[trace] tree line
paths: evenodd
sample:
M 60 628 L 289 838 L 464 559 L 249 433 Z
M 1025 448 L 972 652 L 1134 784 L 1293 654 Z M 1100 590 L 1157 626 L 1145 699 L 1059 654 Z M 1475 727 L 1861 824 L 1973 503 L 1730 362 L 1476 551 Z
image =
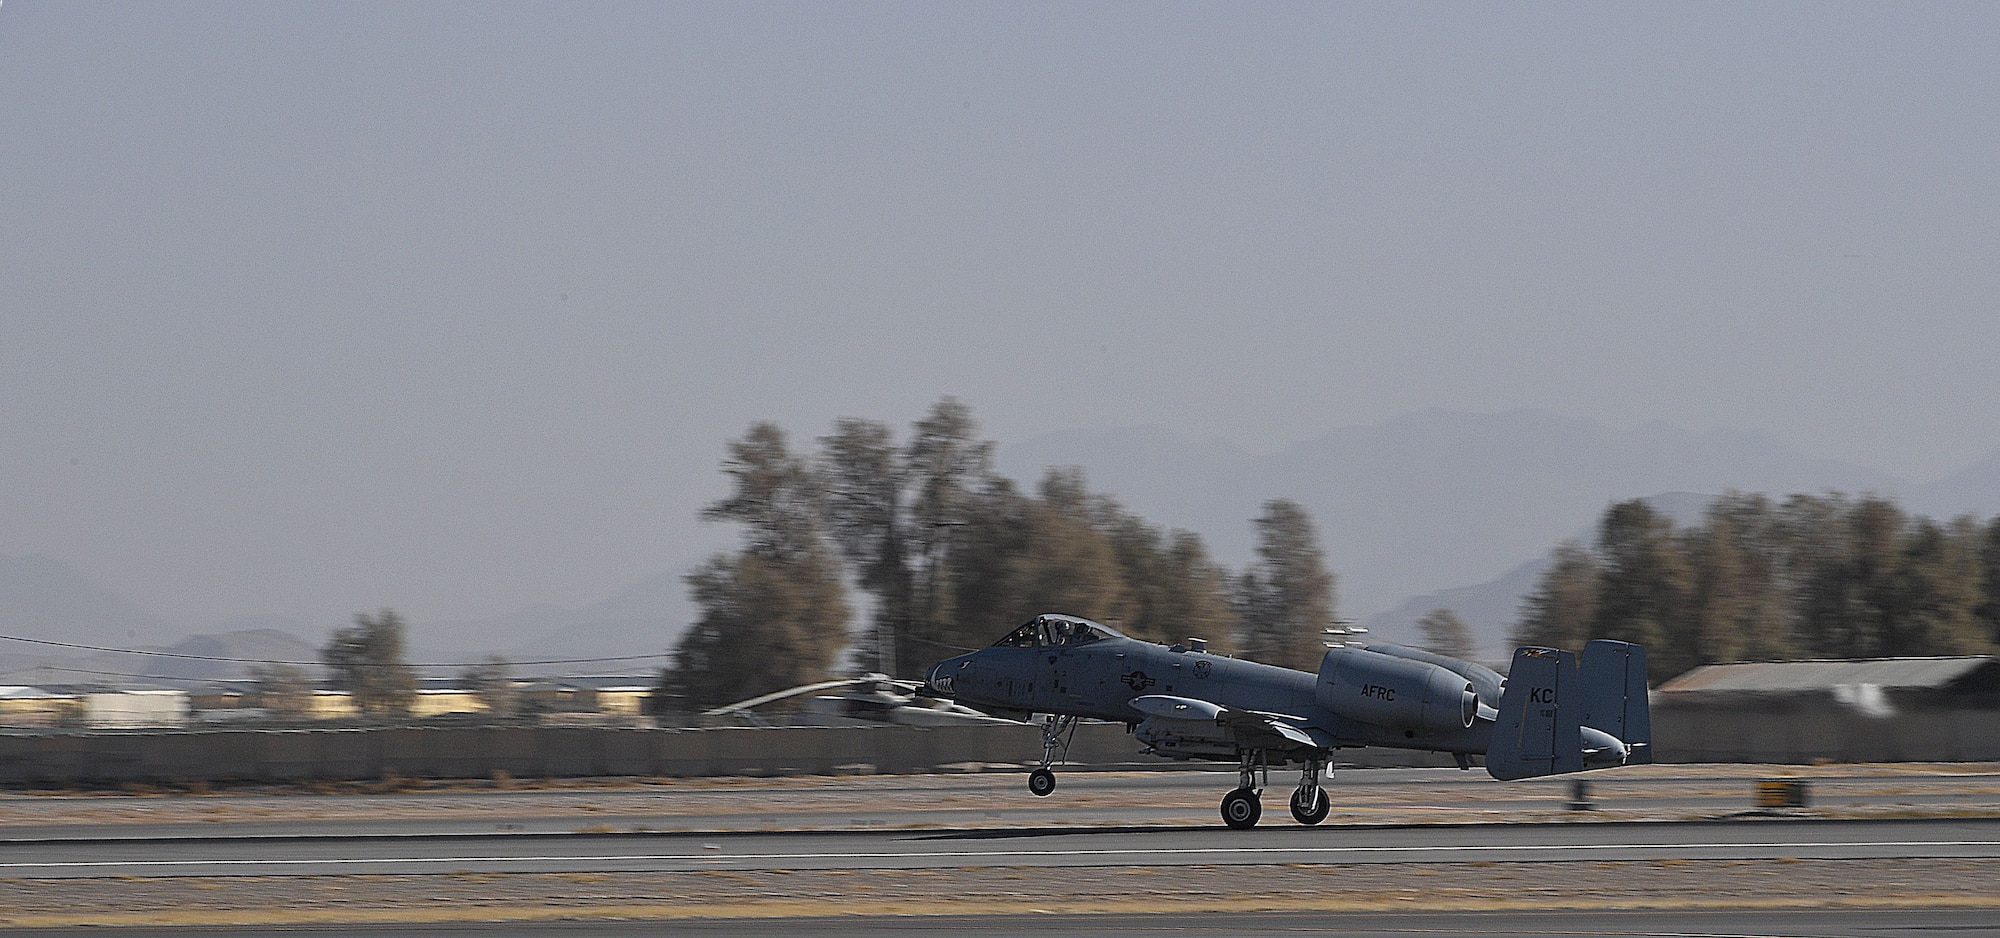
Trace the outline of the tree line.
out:
M 1907 513 L 1891 500 L 1875 497 L 1793 495 L 1779 502 L 1759 494 L 1730 493 L 1710 504 L 1699 523 L 1684 527 L 1639 499 L 1612 504 L 1601 517 L 1593 545 L 1566 542 L 1553 550 L 1550 566 L 1524 604 L 1513 637 L 1519 643 L 1575 648 L 1591 638 L 1613 638 L 1646 644 L 1651 675 L 1657 681 L 1702 664 L 1750 660 L 1950 655 L 1989 653 L 2000 640 L 2000 516 L 1983 525 L 1969 516 L 1944 523 Z
M 858 663 L 897 677 L 917 677 L 932 662 L 985 645 L 1032 616 L 1055 611 L 1091 618 L 1143 639 L 1170 642 L 1194 635 L 1259 661 L 1313 670 L 1320 661 L 1323 631 L 1334 624 L 1336 588 L 1310 515 L 1290 500 L 1272 500 L 1255 520 L 1257 560 L 1237 574 L 1215 562 L 1196 533 L 1154 525 L 1103 493 L 1092 492 L 1079 468 L 1051 468 L 1030 493 L 993 470 L 994 443 L 980 439 L 969 407 L 945 397 L 913 424 L 905 441 L 877 420 L 841 419 L 810 453 L 795 450 L 782 427 L 763 421 L 729 444 L 723 466 L 731 492 L 703 510 L 703 518 L 741 525 L 742 547 L 715 555 L 686 577 L 699 618 L 681 637 L 661 678 L 662 697 L 683 709 L 699 709 L 825 678 L 852 641 Z M 869 622 L 852 636 L 850 586 L 866 596 Z
M 352 626 L 336 629 L 319 652 L 329 689 L 345 692 L 354 711 L 363 718 L 390 719 L 408 716 L 417 697 L 419 681 L 416 667 L 406 660 L 407 622 L 392 609 L 384 608 L 374 614 L 358 613 Z M 319 684 L 310 672 L 293 664 L 273 662 L 253 664 L 248 673 L 256 705 L 278 718 L 299 719 L 313 715 L 313 699 Z M 481 662 L 464 667 L 457 676 L 456 686 L 475 695 L 493 717 L 510 717 L 523 712 L 523 701 L 507 659 L 490 655 Z

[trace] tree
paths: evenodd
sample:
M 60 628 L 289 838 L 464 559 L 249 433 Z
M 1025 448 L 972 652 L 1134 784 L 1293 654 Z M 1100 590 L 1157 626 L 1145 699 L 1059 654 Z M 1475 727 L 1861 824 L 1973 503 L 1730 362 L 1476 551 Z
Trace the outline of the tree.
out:
M 1217 650 L 1234 651 L 1233 639 L 1238 627 L 1229 604 L 1227 589 L 1229 578 L 1223 567 L 1212 561 L 1200 537 L 1188 531 L 1176 529 L 1169 532 L 1167 546 L 1159 561 L 1157 580 L 1139 587 L 1148 598 L 1148 614 L 1142 626 L 1148 634 L 1160 636 L 1164 640 L 1192 637 L 1209 637 Z
M 1468 661 L 1474 653 L 1474 638 L 1467 624 L 1452 610 L 1440 607 L 1432 610 L 1416 622 L 1423 637 L 1423 648 L 1434 653 Z
M 1712 503 L 1699 526 L 1682 530 L 1638 500 L 1608 507 L 1594 553 L 1565 543 L 1524 608 L 1514 636 L 1521 643 L 1573 648 L 1592 638 L 1609 637 L 1646 643 L 1653 677 L 1665 677 L 1702 663 L 1801 656 L 1838 658 L 1985 653 L 2000 639 L 2000 518 L 1985 526 L 1966 516 L 1945 524 L 1907 514 L 1891 500 L 1871 496 L 1855 499 L 1839 494 L 1794 495 L 1777 505 L 1764 496 L 1731 492 Z
M 1729 492 L 1708 507 L 1702 527 L 1685 533 L 1682 549 L 1693 569 L 1692 611 L 1696 657 L 1700 663 L 1787 658 L 1795 654 L 1796 642 L 1782 578 L 1784 569 L 1783 534 L 1772 504 L 1763 496 Z
M 1649 671 L 1656 680 L 1675 675 L 1700 661 L 1688 623 L 1692 592 L 1692 578 L 1676 538 L 1673 519 L 1655 511 L 1645 501 L 1636 499 L 1611 505 L 1600 525 L 1597 550 L 1602 565 L 1595 621 L 1590 635 L 1647 645 Z
M 356 707 L 368 715 L 406 715 L 415 696 L 417 682 L 414 670 L 405 661 L 405 625 L 399 614 L 385 607 L 372 617 L 365 613 L 356 614 L 354 626 L 337 630 L 320 654 L 330 673 L 329 681 L 334 688 L 348 692 Z
M 520 709 L 520 693 L 512 674 L 512 664 L 500 656 L 487 656 L 483 661 L 462 671 L 457 679 L 461 687 L 472 692 L 485 707 L 488 714 L 499 719 L 515 715 Z
M 1575 541 L 1566 541 L 1555 548 L 1548 568 L 1542 575 L 1535 590 L 1524 601 L 1521 615 L 1511 636 L 1513 644 L 1574 649 L 1595 636 L 1593 630 L 1597 621 L 1597 603 L 1601 590 L 1599 565 L 1592 554 Z
M 1929 519 L 1918 520 L 1903 540 L 1902 561 L 1887 642 L 1900 655 L 1963 655 L 1986 652 L 1992 647 L 1978 619 L 1978 609 L 1983 595 L 1983 570 L 1980 563 L 1977 524 L 1964 516 L 1947 527 Z
M 1897 504 L 1882 498 L 1868 497 L 1854 504 L 1845 517 L 1849 566 L 1845 573 L 1846 584 L 1845 627 L 1846 656 L 1874 657 L 1895 655 L 1898 604 L 1905 600 L 1903 542 L 1908 520 Z
M 743 524 L 744 546 L 737 553 L 716 555 L 685 578 L 702 615 L 677 644 L 671 666 L 662 674 L 661 698 L 680 700 L 685 707 L 705 708 L 823 678 L 845 642 L 849 614 L 837 561 L 822 529 L 821 480 L 803 460 L 791 454 L 783 431 L 774 424 L 758 423 L 740 440 L 731 443 L 723 471 L 734 480 L 731 494 L 705 509 L 702 517 Z
M 897 669 L 896 636 L 910 621 L 913 585 L 907 554 L 904 490 L 906 476 L 901 453 L 888 426 L 878 422 L 846 417 L 836 421 L 833 434 L 821 438 L 820 470 L 825 486 L 824 514 L 831 538 L 854 569 L 859 587 L 875 598 L 869 648 L 875 667 L 887 674 Z
M 1053 612 L 1075 615 L 1118 626 L 1130 618 L 1133 610 L 1119 559 L 1110 539 L 1091 523 L 1090 497 L 1080 469 L 1050 469 L 1041 483 L 1039 497 L 1025 507 L 1025 536 L 1010 561 L 1010 598 L 1006 620 L 1017 623 L 1038 614 Z
M 1257 533 L 1257 561 L 1236 581 L 1235 602 L 1239 624 L 1238 647 L 1245 656 L 1264 663 L 1310 671 L 1316 670 L 1323 655 L 1323 633 L 1335 624 L 1335 577 L 1324 568 L 1324 555 L 1309 514 L 1294 501 L 1279 499 L 1266 502 L 1261 515 L 1253 522 Z
M 960 607 L 951 554 L 962 543 L 967 513 L 992 473 L 993 442 L 975 440 L 976 426 L 967 405 L 946 396 L 916 423 L 903 462 L 911 495 L 903 538 L 911 575 L 910 607 L 905 629 L 907 640 L 898 644 L 897 673 L 916 675 L 960 636 Z
M 826 484 L 825 520 L 834 542 L 855 570 L 859 585 L 874 597 L 873 649 L 878 668 L 895 675 L 915 675 L 942 654 L 961 647 L 969 628 L 968 619 L 983 619 L 988 610 L 963 605 L 959 573 L 967 568 L 957 554 L 974 548 L 970 517 L 1001 506 L 985 503 L 989 497 L 1018 497 L 1009 487 L 997 486 L 991 468 L 993 443 L 979 440 L 969 407 L 946 396 L 913 425 L 909 444 L 898 447 L 887 427 L 871 421 L 846 419 L 836 422 L 834 433 L 821 439 L 820 473 Z
M 2000 645 L 2000 516 L 1995 516 L 1985 527 L 1978 547 L 1981 567 L 1982 600 L 1975 612 L 1985 627 L 1987 640 Z
M 1801 653 L 1816 657 L 1854 657 L 1849 550 L 1843 518 L 1848 509 L 1846 500 L 1838 495 L 1823 497 L 1800 494 L 1789 497 L 1778 511 L 1783 540 L 1784 576 L 1788 589 L 1789 619 Z
M 798 568 L 748 551 L 715 556 L 686 577 L 701 615 L 676 646 L 672 665 L 664 677 L 663 696 L 696 711 L 826 678 L 849 614 L 835 567 L 825 554 L 808 556 Z
M 703 520 L 731 521 L 744 525 L 744 550 L 777 561 L 792 560 L 822 548 L 821 481 L 804 460 L 790 453 L 784 431 L 773 423 L 761 422 L 754 424 L 742 439 L 728 443 L 729 456 L 723 463 L 723 472 L 732 478 L 732 493 L 701 511 Z
M 1211 559 L 1200 537 L 1190 532 L 1176 529 L 1166 532 L 1127 512 L 1109 497 L 1099 497 L 1093 512 L 1095 526 L 1108 539 L 1119 564 L 1129 599 L 1129 610 L 1117 625 L 1130 636 L 1166 644 L 1197 636 L 1208 640 L 1216 651 L 1232 650 L 1236 627 L 1229 603 L 1229 575 Z
M 258 706 L 276 716 L 295 718 L 310 715 L 314 688 L 312 679 L 303 668 L 284 664 L 258 665 L 250 667 L 249 676 L 254 685 L 254 694 Z
M 1224 571 L 1210 560 L 1198 537 L 1183 531 L 1166 533 L 1126 511 L 1110 496 L 1090 492 L 1082 471 L 1071 466 L 1048 469 L 1034 498 L 1021 495 L 1008 480 L 991 477 L 964 502 L 947 575 L 953 585 L 958 613 L 936 652 L 976 649 L 1036 614 L 1054 612 L 1089 617 L 1143 639 L 1170 643 L 1188 635 L 1216 637 L 1218 647 L 1228 647 L 1233 624 Z

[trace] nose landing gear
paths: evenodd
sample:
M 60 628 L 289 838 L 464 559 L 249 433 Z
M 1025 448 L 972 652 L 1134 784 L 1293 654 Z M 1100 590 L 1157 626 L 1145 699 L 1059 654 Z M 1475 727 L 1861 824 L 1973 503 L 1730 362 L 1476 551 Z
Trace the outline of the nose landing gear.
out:
M 1056 789 L 1056 777 L 1049 767 L 1055 760 L 1059 747 L 1065 754 L 1079 718 L 1063 715 L 1048 715 L 1041 726 L 1043 751 L 1039 767 L 1031 772 L 1029 778 L 1029 791 L 1037 797 L 1047 797 Z

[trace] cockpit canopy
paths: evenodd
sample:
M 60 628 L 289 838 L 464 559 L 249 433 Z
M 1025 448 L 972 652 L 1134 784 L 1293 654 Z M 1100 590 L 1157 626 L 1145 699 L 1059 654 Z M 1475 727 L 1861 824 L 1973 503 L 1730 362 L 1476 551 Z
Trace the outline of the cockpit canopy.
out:
M 1089 620 L 1063 615 L 1042 615 L 1024 624 L 995 643 L 992 647 L 1024 648 L 1075 647 L 1105 639 L 1124 636 L 1115 630 Z

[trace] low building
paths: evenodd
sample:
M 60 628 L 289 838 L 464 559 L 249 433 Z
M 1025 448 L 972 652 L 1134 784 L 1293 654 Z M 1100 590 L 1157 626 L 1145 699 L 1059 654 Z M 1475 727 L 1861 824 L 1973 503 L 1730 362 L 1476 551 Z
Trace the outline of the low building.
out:
M 343 719 L 361 716 L 361 711 L 347 691 L 319 689 L 312 693 L 305 716 L 316 719 Z
M 411 702 L 409 715 L 414 718 L 425 718 L 453 714 L 471 714 L 486 713 L 489 708 L 484 698 L 479 692 L 454 685 L 439 684 L 435 686 L 420 686 Z
M 182 727 L 188 724 L 191 710 L 188 692 L 180 690 L 119 690 L 83 694 L 83 724 L 94 729 L 129 729 Z
M 259 693 L 255 684 L 218 682 L 190 690 L 129 688 L 0 685 L 0 727 L 94 729 L 176 728 L 197 724 L 280 722 L 293 723 L 366 718 L 348 691 L 323 688 L 301 688 L 295 698 L 274 701 Z M 421 679 L 406 714 L 395 714 L 393 719 L 462 720 L 470 718 L 532 719 L 555 716 L 590 722 L 622 723 L 641 719 L 645 702 L 653 689 L 647 677 L 565 677 L 510 682 L 504 687 L 470 688 L 450 678 Z
M 642 715 L 646 700 L 652 694 L 656 680 L 648 677 L 615 676 L 562 678 L 564 684 L 576 689 L 581 700 L 587 700 L 592 711 L 613 716 L 637 718 Z
M 82 716 L 82 701 L 79 695 L 54 691 L 39 687 L 22 685 L 0 685 L 0 726 L 13 727 L 52 727 L 80 723 Z
M 1988 761 L 2000 759 L 2000 660 L 1990 656 L 1941 657 L 1732 663 L 1701 666 L 1660 685 L 1651 696 L 1656 759 L 1673 762 L 1807 762 Z
M 1720 703 L 1789 699 L 1805 704 L 1828 703 L 1876 715 L 1909 710 L 1929 710 L 1968 707 L 1982 709 L 2000 707 L 2000 660 L 1992 656 L 1956 656 L 1829 660 L 1743 662 L 1703 665 L 1661 684 L 1656 690 L 1659 702 L 1671 704 Z

